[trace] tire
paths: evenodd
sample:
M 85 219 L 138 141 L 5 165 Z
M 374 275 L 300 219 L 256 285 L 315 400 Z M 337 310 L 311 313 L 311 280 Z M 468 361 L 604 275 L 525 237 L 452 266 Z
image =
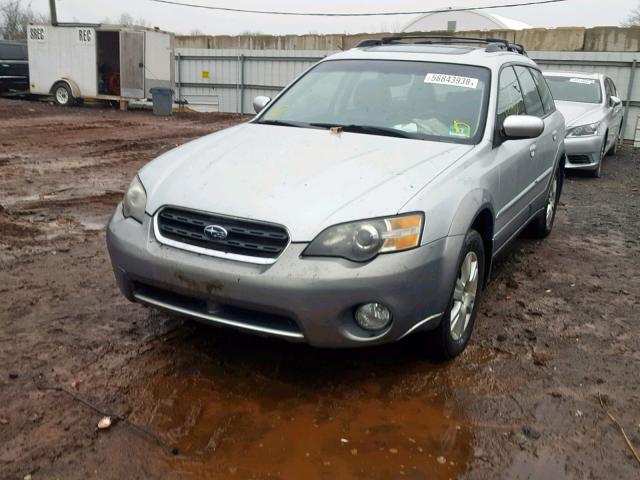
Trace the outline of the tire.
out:
M 480 234 L 475 230 L 470 230 L 466 235 L 457 265 L 457 273 L 447 309 L 443 315 L 439 325 L 434 331 L 428 333 L 429 337 L 430 354 L 437 360 L 444 361 L 450 360 L 461 354 L 465 349 L 471 337 L 475 322 L 484 282 L 485 264 L 485 253 L 483 240 Z M 462 280 L 467 276 L 467 281 Z
M 619 132 L 615 139 L 615 141 L 612 147 L 607 151 L 606 156 L 616 156 L 618 152 L 620 136 Z
M 607 146 L 606 148 L 608 137 L 608 133 L 604 140 L 600 157 L 600 160 L 596 169 L 589 171 L 590 176 L 594 178 L 600 178 L 602 173 L 602 168 L 604 159 L 607 154 Z
M 551 233 L 555 219 L 558 204 L 561 193 L 563 177 L 562 176 L 562 170 L 559 166 L 555 171 L 547 193 L 547 198 L 544 209 L 531 223 L 528 229 L 531 236 L 535 238 L 546 238 Z
M 69 87 L 66 83 L 59 83 L 54 86 L 53 93 L 54 99 L 57 104 L 61 106 L 68 106 L 73 104 L 75 100 Z

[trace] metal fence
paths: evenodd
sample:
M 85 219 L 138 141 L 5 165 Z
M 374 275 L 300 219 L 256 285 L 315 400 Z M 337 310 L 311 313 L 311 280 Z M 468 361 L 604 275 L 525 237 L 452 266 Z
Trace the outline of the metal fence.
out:
M 207 110 L 248 114 L 253 113 L 252 101 L 255 96 L 264 95 L 272 97 L 285 86 L 308 68 L 331 52 L 314 51 L 246 50 L 240 51 L 232 50 L 178 49 L 176 57 L 176 100 L 180 103 L 184 103 Z
M 259 95 L 273 96 L 305 70 L 326 56 L 336 52 L 307 50 L 221 50 L 177 48 L 176 65 L 177 101 L 204 110 L 253 114 L 252 99 Z M 640 114 L 640 76 L 636 75 L 637 61 L 640 57 L 640 52 L 579 52 L 533 51 L 528 54 L 545 70 L 600 72 L 612 78 L 618 89 L 618 94 L 625 105 L 625 139 L 634 139 L 636 128 L 636 119 Z

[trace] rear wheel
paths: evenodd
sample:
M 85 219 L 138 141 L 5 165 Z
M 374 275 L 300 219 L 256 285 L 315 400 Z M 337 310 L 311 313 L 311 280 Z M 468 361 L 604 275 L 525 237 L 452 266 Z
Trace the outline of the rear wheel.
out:
M 458 270 L 447 310 L 444 314 L 437 329 L 429 333 L 431 342 L 432 352 L 439 360 L 451 360 L 463 352 L 469 342 L 474 325 L 483 284 L 485 259 L 483 239 L 476 230 L 470 230 L 465 238 L 458 265 Z
M 63 83 L 58 83 L 54 88 L 53 92 L 55 101 L 58 105 L 63 106 L 67 106 L 72 104 L 74 100 L 71 90 L 67 84 Z
M 529 231 L 533 237 L 540 238 L 545 238 L 551 233 L 555 219 L 558 204 L 561 191 L 562 179 L 560 168 L 557 168 L 551 181 L 548 192 L 544 210 L 532 221 L 529 227 Z

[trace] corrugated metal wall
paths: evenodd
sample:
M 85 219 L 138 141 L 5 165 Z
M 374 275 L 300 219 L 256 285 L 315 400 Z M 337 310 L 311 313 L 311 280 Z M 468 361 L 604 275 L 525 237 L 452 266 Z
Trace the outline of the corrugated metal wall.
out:
M 176 49 L 176 62 L 177 100 L 183 100 L 197 108 L 199 106 L 206 110 L 253 114 L 252 99 L 259 95 L 274 96 L 285 86 L 321 58 L 332 52 L 318 51 L 245 50 L 223 50 L 189 49 Z
M 252 101 L 255 96 L 264 95 L 272 97 L 300 74 L 320 59 L 335 52 L 310 50 L 221 50 L 178 48 L 176 64 L 177 99 L 203 110 L 253 114 Z M 633 86 L 630 82 L 632 67 L 640 56 L 639 52 L 579 52 L 533 51 L 528 54 L 545 70 L 562 70 L 604 73 L 614 79 L 619 95 L 628 111 L 628 119 L 625 130 L 625 139 L 633 139 L 640 110 L 640 75 L 634 75 Z

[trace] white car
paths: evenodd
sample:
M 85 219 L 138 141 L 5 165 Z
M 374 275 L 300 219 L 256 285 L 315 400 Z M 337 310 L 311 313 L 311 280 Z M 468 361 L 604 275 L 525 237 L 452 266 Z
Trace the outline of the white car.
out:
M 600 177 L 603 157 L 608 153 L 615 154 L 622 134 L 623 113 L 622 102 L 618 96 L 614 82 L 608 77 L 602 74 L 573 72 L 548 72 L 543 73 L 551 90 L 558 109 L 565 117 L 567 129 L 567 135 L 565 142 L 567 157 L 565 168 L 587 170 L 595 177 Z

